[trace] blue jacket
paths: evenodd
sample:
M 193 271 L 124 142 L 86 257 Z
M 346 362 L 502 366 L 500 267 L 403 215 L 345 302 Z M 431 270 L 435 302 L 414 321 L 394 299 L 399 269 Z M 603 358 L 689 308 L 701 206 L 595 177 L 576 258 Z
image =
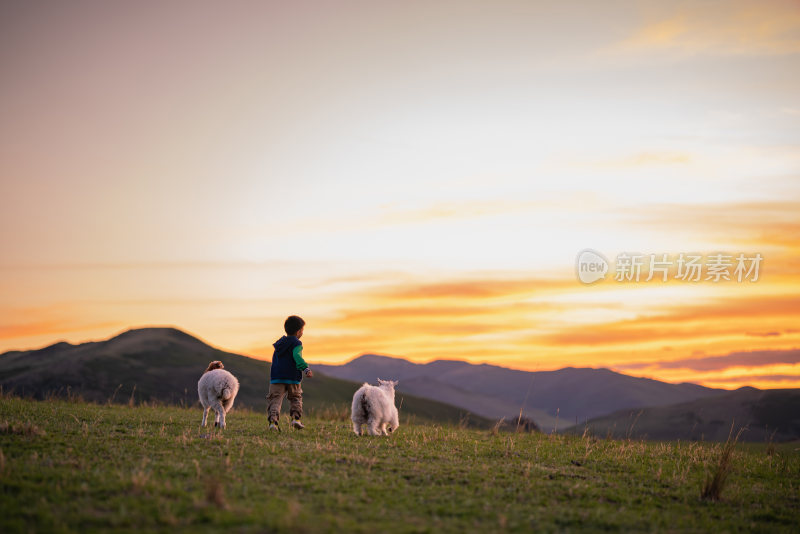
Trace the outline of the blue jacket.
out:
M 275 349 L 272 359 L 270 378 L 270 383 L 298 384 L 302 381 L 303 373 L 308 367 L 302 356 L 302 343 L 296 336 L 283 336 L 273 344 Z

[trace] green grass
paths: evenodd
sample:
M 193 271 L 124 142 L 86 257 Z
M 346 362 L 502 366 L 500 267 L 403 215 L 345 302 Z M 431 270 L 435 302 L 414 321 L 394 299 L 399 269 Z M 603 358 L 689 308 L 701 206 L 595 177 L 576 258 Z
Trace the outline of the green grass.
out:
M 267 433 L 265 415 L 240 409 L 230 413 L 226 431 L 199 430 L 200 408 L 99 405 L 60 400 L 34 401 L 4 397 L 0 401 L 0 532 L 180 531 L 205 532 L 429 532 L 606 530 L 611 531 L 795 531 L 800 520 L 800 445 L 781 445 L 767 453 L 767 446 L 737 446 L 730 457 L 731 470 L 718 501 L 700 499 L 703 484 L 722 453 L 722 444 L 618 441 L 576 436 L 506 433 L 427 424 L 404 424 L 389 438 L 357 437 L 351 432 L 344 408 L 321 410 L 306 419 L 306 431 Z

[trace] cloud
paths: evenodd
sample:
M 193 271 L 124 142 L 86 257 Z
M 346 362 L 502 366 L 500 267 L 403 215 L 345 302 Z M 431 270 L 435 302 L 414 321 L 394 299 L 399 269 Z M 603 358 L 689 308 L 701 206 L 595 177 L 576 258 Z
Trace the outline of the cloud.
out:
M 80 271 L 123 270 L 139 271 L 146 270 L 169 270 L 184 271 L 188 269 L 228 270 L 249 269 L 289 269 L 304 265 L 305 262 L 286 260 L 247 261 L 243 260 L 221 260 L 219 261 L 142 261 L 120 262 L 65 262 L 41 263 L 0 263 L 0 270 L 27 270 L 60 271 L 71 270 Z
M 638 152 L 624 156 L 610 159 L 583 161 L 579 161 L 569 160 L 566 164 L 579 167 L 589 167 L 599 169 L 624 169 L 660 166 L 685 165 L 691 163 L 693 158 L 691 154 L 680 152 L 650 151 Z
M 7 339 L 27 337 L 46 334 L 60 333 L 70 329 L 71 326 L 62 321 L 39 321 L 30 323 L 22 324 L 0 326 L 0 339 Z
M 478 201 L 440 202 L 424 207 L 416 209 L 401 210 L 388 208 L 378 219 L 379 223 L 386 225 L 426 223 L 442 219 L 467 219 L 527 211 L 548 206 L 548 203 L 540 201 L 528 201 L 502 198 L 484 199 Z
M 778 364 L 800 364 L 800 349 L 785 350 L 750 351 L 734 352 L 726 355 L 695 358 L 687 358 L 669 361 L 641 362 L 617 365 L 616 369 L 642 369 L 646 368 L 659 369 L 684 369 L 696 371 L 718 371 L 734 367 L 759 367 Z M 729 381 L 727 377 L 720 377 L 718 381 Z
M 696 205 L 672 204 L 649 205 L 644 208 L 631 208 L 628 213 L 632 220 L 639 224 L 673 230 L 677 228 L 712 234 L 716 238 L 731 242 L 762 247 L 767 246 L 777 246 L 795 249 L 799 246 L 797 236 L 800 232 L 800 200 L 783 200 L 781 201 L 742 202 Z
M 318 233 L 321 229 L 326 232 L 355 232 L 370 228 L 402 227 L 407 226 L 446 223 L 456 220 L 470 220 L 488 217 L 531 212 L 552 207 L 552 201 L 518 199 L 502 197 L 475 200 L 443 201 L 434 202 L 421 206 L 411 206 L 400 203 L 389 203 L 377 206 L 373 209 L 361 210 L 347 214 L 338 214 L 334 220 L 327 218 L 310 218 L 303 221 L 297 228 L 306 231 Z
M 716 335 L 742 335 L 752 331 L 753 322 L 759 319 L 770 318 L 782 318 L 795 322 L 800 314 L 800 295 L 791 294 L 785 295 L 717 299 L 709 304 L 690 306 L 685 305 L 668 308 L 661 314 L 588 326 L 568 327 L 557 332 L 539 337 L 542 342 L 558 345 L 577 345 L 614 344 L 660 340 L 673 342 L 680 339 L 706 338 Z
M 655 10 L 647 15 L 650 20 L 612 48 L 612 52 L 634 54 L 660 51 L 687 57 L 701 54 L 722 56 L 743 55 L 773 55 L 794 54 L 800 52 L 800 10 L 793 0 L 762 2 L 740 0 L 736 2 L 727 1 L 697 2 L 679 4 L 658 2 L 650 5 Z
M 346 358 L 351 358 L 355 355 L 367 352 L 374 352 L 387 353 L 393 340 L 372 332 L 344 333 L 331 334 L 309 331 L 303 336 L 304 350 L 304 356 L 311 361 L 340 361 Z M 275 348 L 271 344 L 255 343 L 246 348 L 245 353 L 261 358 L 270 359 Z
M 467 299 L 507 297 L 524 294 L 531 295 L 545 291 L 573 288 L 577 285 L 573 278 L 566 279 L 526 278 L 508 279 L 477 278 L 450 282 L 420 283 L 416 284 L 410 283 L 388 288 L 373 294 L 389 299 L 418 299 L 441 298 Z
M 326 332 L 346 332 L 347 335 L 325 335 L 325 341 L 319 343 L 327 353 L 341 351 L 346 348 L 360 352 L 377 351 L 380 346 L 394 351 L 407 350 L 411 356 L 419 356 L 428 350 L 457 355 L 459 351 L 472 354 L 492 346 L 498 347 L 498 338 L 504 339 L 503 345 L 514 344 L 508 338 L 516 333 L 529 331 L 533 322 L 531 318 L 560 306 L 553 303 L 539 302 L 497 303 L 473 301 L 468 305 L 460 306 L 444 304 L 451 301 L 434 301 L 425 305 L 397 306 L 386 307 L 372 306 L 342 311 L 339 316 L 325 320 L 319 327 Z
M 753 337 L 777 337 L 781 335 L 781 332 L 773 331 L 770 331 L 766 332 L 746 332 L 745 335 Z
M 710 383 L 741 383 L 748 384 L 760 382 L 800 382 L 800 374 L 795 375 L 785 374 L 763 375 L 754 375 L 748 374 L 746 375 L 729 377 L 705 377 L 702 381 Z
M 429 306 L 397 307 L 351 310 L 343 312 L 342 317 L 332 322 L 346 324 L 361 320 L 373 321 L 382 319 L 397 320 L 419 318 L 442 317 L 453 318 L 479 315 L 489 311 L 484 307 L 473 305 L 469 306 Z
M 337 297 L 332 314 L 316 322 L 320 335 L 326 336 L 317 353 L 327 358 L 341 358 L 364 352 L 390 351 L 414 359 L 440 356 L 489 359 L 484 356 L 502 347 L 504 359 L 513 357 L 525 367 L 546 354 L 565 365 L 575 360 L 636 361 L 644 344 L 672 345 L 682 352 L 652 353 L 654 359 L 672 358 L 702 346 L 717 351 L 757 348 L 785 348 L 790 327 L 800 315 L 800 295 L 796 291 L 762 296 L 756 285 L 742 297 L 722 297 L 695 304 L 683 300 L 671 306 L 661 303 L 647 308 L 648 315 L 590 324 L 575 323 L 590 309 L 595 317 L 600 317 L 597 298 L 575 301 L 576 292 L 585 290 L 573 279 L 512 276 L 493 278 L 491 274 L 452 281 L 377 283 L 347 291 Z M 758 339 L 760 346 L 748 345 L 748 340 Z M 619 310 L 626 309 L 625 302 L 615 302 Z M 780 341 L 781 345 L 770 345 L 771 340 Z
M 113 328 L 119 328 L 125 325 L 117 321 L 109 321 L 89 323 L 79 322 L 67 320 L 43 320 L 29 323 L 0 326 L 0 340 L 23 338 L 40 337 L 46 335 L 63 334 L 100 329 Z

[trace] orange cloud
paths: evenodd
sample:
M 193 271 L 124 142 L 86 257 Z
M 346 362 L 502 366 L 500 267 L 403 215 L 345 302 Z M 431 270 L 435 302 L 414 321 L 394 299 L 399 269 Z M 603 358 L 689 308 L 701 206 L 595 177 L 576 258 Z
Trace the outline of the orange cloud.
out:
M 796 324 L 800 316 L 800 295 L 780 295 L 776 296 L 718 299 L 711 304 L 690 306 L 671 307 L 661 314 L 595 325 L 569 327 L 553 334 L 541 336 L 537 339 L 552 345 L 587 345 L 661 341 L 666 343 L 689 338 L 707 338 L 718 335 L 748 335 L 754 325 L 761 320 L 766 320 L 769 325 L 774 325 L 775 318 L 783 319 L 787 325 Z
M 384 224 L 394 224 L 425 223 L 440 219 L 473 218 L 527 211 L 549 205 L 548 203 L 540 201 L 521 201 L 505 198 L 500 198 L 489 200 L 483 199 L 479 201 L 445 202 L 436 203 L 429 206 L 417 209 L 402 210 L 392 209 L 392 206 L 387 206 L 385 211 L 379 220 Z
M 431 317 L 438 318 L 446 317 L 450 318 L 465 317 L 483 314 L 488 310 L 484 307 L 474 305 L 467 306 L 421 306 L 350 310 L 345 312 L 341 318 L 330 322 L 334 324 L 345 325 L 354 323 L 377 321 L 385 319 L 392 321 L 422 318 L 428 321 Z
M 764 382 L 768 383 L 777 382 L 783 382 L 800 383 L 800 374 L 794 375 L 785 374 L 771 375 L 754 375 L 749 374 L 745 375 L 732 377 L 706 377 L 703 382 L 710 383 L 722 383 L 726 384 L 731 383 L 741 383 L 750 384 Z
M 575 279 L 555 279 L 533 278 L 503 279 L 484 278 L 452 282 L 442 282 L 398 285 L 375 293 L 375 295 L 385 299 L 418 299 L 441 298 L 468 299 L 482 299 L 513 296 L 523 294 L 534 294 L 542 292 L 575 287 L 576 283 Z
M 406 357 L 404 353 L 393 350 L 392 340 L 384 338 L 355 335 L 344 335 L 328 336 L 317 336 L 313 339 L 303 339 L 305 348 L 304 353 L 306 360 L 311 363 L 342 363 L 350 360 L 359 355 L 367 353 L 374 353 L 384 355 L 394 355 L 399 354 Z M 269 346 L 264 348 L 260 353 L 263 357 L 268 358 L 272 356 L 273 348 Z
M 775 331 L 771 331 L 767 332 L 746 332 L 745 335 L 753 337 L 777 337 L 781 335 L 781 332 Z
M 5 340 L 19 338 L 39 337 L 43 336 L 76 332 L 109 328 L 119 328 L 123 326 L 120 322 L 114 321 L 87 323 L 63 320 L 47 320 L 13 325 L 0 326 L 0 340 Z
M 541 342 L 552 346 L 609 345 L 622 345 L 648 343 L 675 343 L 696 340 L 704 342 L 720 337 L 752 337 L 751 332 L 754 327 L 762 326 L 768 328 L 784 323 L 787 327 L 800 319 L 800 296 L 790 295 L 756 298 L 720 299 L 709 305 L 688 306 L 684 308 L 672 308 L 663 314 L 588 326 L 572 326 L 553 333 L 536 337 Z
M 688 206 L 684 204 L 672 204 L 650 205 L 645 208 L 631 208 L 629 213 L 640 224 L 671 229 L 677 228 L 708 232 L 727 241 L 750 244 L 796 248 L 800 243 L 797 238 L 800 233 L 800 200 L 753 202 L 739 202 Z
M 800 294 L 791 294 L 736 298 L 720 298 L 710 304 L 690 306 L 676 306 L 669 308 L 668 314 L 641 318 L 636 320 L 640 324 L 648 324 L 668 322 L 707 321 L 716 322 L 723 319 L 744 318 L 752 319 L 762 317 L 788 316 L 793 317 L 800 315 Z
M 623 364 L 614 366 L 619 369 L 635 369 L 646 368 L 669 369 L 687 369 L 697 371 L 714 371 L 736 367 L 758 367 L 777 364 L 795 364 L 800 363 L 800 349 L 790 350 L 748 351 L 730 353 L 725 355 L 694 358 L 685 358 L 676 360 Z
M 0 339 L 9 339 L 33 336 L 35 335 L 60 333 L 71 328 L 67 324 L 62 321 L 40 321 L 32 323 L 12 325 L 0 326 Z
M 670 52 L 687 56 L 701 54 L 724 55 L 771 55 L 790 54 L 800 52 L 800 10 L 795 2 L 788 0 L 783 1 L 757 2 L 739 0 L 735 2 L 725 1 L 681 4 L 676 8 L 674 3 L 654 3 L 651 7 L 662 12 L 651 12 L 650 21 L 616 46 L 613 51 L 631 54 L 657 51 Z
M 690 163 L 693 159 L 690 154 L 678 152 L 650 151 L 645 152 L 638 152 L 627 156 L 610 159 L 595 160 L 583 162 L 571 159 L 565 163 L 572 166 L 587 167 L 598 169 L 621 169 L 673 165 L 684 165 Z

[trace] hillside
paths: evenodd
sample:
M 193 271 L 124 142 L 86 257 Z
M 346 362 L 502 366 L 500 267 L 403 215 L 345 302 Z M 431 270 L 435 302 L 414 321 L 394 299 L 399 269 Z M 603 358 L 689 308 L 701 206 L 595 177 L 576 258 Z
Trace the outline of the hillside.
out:
M 720 394 L 724 391 L 691 384 L 671 384 L 649 379 L 628 376 L 605 369 L 575 368 L 570 367 L 554 371 L 527 372 L 489 365 L 475 365 L 460 361 L 436 361 L 426 364 L 416 364 L 405 360 L 375 355 L 364 355 L 340 366 L 314 365 L 329 376 L 356 381 L 375 380 L 376 377 L 399 380 L 398 390 L 451 404 L 489 418 L 511 417 L 519 413 L 521 406 L 524 413 L 535 420 L 544 429 L 553 429 L 559 418 L 558 427 L 565 427 L 619 410 L 672 404 Z
M 0 385 L 4 391 L 40 399 L 51 395 L 64 396 L 71 393 L 93 402 L 128 402 L 132 397 L 136 402 L 152 401 L 189 406 L 197 405 L 197 381 L 210 361 L 219 360 L 240 380 L 240 390 L 234 406 L 246 406 L 258 411 L 265 411 L 270 363 L 217 349 L 176 328 L 142 328 L 129 330 L 107 340 L 74 345 L 62 342 L 37 350 L 7 352 L 0 356 Z M 340 408 L 349 407 L 353 394 L 359 385 L 316 372 L 314 378 L 304 381 L 304 404 L 307 410 L 320 410 L 335 406 Z M 463 418 L 465 410 L 405 393 L 398 395 L 397 404 L 402 403 L 402 415 L 440 421 L 457 422 Z M 469 417 L 469 423 L 485 426 L 490 423 L 479 417 Z
M 389 437 L 355 437 L 346 421 L 309 416 L 304 432 L 267 433 L 261 414 L 234 410 L 224 433 L 197 429 L 198 412 L 178 407 L 135 407 L 60 401 L 36 402 L 5 396 L 0 405 L 0 532 L 136 532 L 337 533 L 602 532 L 796 532 L 799 518 L 797 489 L 800 484 L 800 457 L 792 446 L 778 445 L 771 453 L 765 445 L 736 447 L 732 456 L 733 467 L 717 501 L 700 499 L 705 480 L 719 462 L 722 445 L 709 443 L 655 443 L 618 441 L 536 433 L 506 434 L 436 425 L 404 425 Z
M 735 432 L 742 427 L 747 427 L 739 439 L 746 441 L 765 442 L 771 439 L 778 441 L 800 440 L 800 390 L 761 390 L 745 387 L 738 390 L 717 396 L 669 406 L 647 408 L 640 410 L 623 410 L 576 426 L 571 432 L 582 433 L 586 426 L 593 435 L 604 436 L 642 438 L 653 440 L 692 440 L 723 441 L 727 438 L 733 422 Z

